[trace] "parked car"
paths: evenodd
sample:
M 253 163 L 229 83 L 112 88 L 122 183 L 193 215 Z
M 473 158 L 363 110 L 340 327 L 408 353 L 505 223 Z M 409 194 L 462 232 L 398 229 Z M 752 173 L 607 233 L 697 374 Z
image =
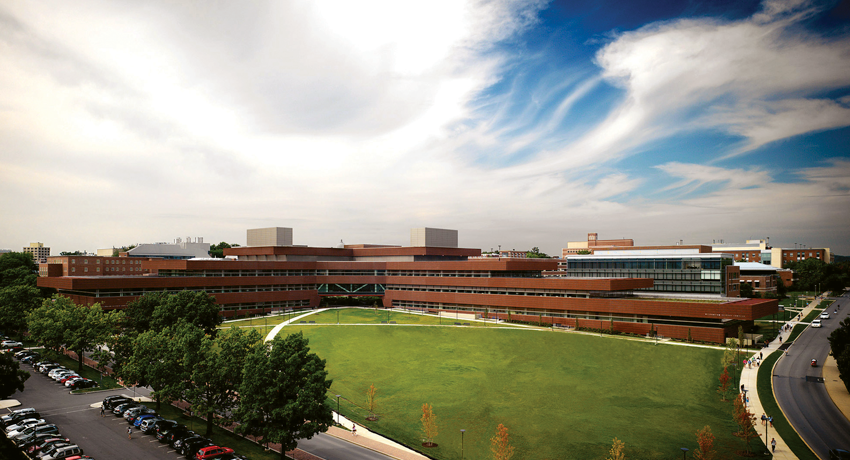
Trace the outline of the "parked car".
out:
M 22 408 L 14 411 L 7 415 L 0 418 L 0 422 L 4 427 L 9 425 L 14 424 L 21 420 L 28 418 L 35 418 L 40 417 L 34 408 Z
M 188 429 L 185 425 L 181 424 L 177 424 L 170 426 L 164 426 L 157 429 L 156 436 L 157 440 L 161 443 L 168 443 L 169 438 L 170 439 L 174 432 L 180 432 Z
M 53 438 L 62 437 L 61 434 L 55 433 L 40 433 L 23 443 L 19 443 L 18 446 L 20 449 L 25 450 L 29 449 L 29 447 L 40 444 L 42 442 L 47 439 Z
M 46 371 L 46 375 L 51 378 L 55 378 L 55 375 L 60 372 L 69 371 L 68 369 L 63 366 L 59 366 Z
M 141 425 L 145 420 L 158 417 L 156 414 L 144 414 L 137 416 L 133 422 L 132 425 L 138 429 L 141 429 Z
M 181 446 L 178 452 L 186 458 L 189 459 L 194 459 L 195 454 L 202 448 L 215 445 L 210 439 L 198 436 L 190 438 L 182 440 Z
M 124 402 L 113 406 L 112 413 L 116 416 L 122 416 L 125 411 L 136 406 L 140 405 L 134 401 L 130 401 L 128 402 Z
M 155 427 L 157 422 L 164 421 L 165 419 L 159 416 L 156 416 L 145 420 L 140 423 L 139 428 L 143 433 L 150 433 L 155 432 Z
M 53 453 L 42 457 L 40 457 L 44 460 L 55 460 L 66 459 L 70 457 L 77 456 L 81 456 L 83 453 L 83 449 L 76 445 L 72 445 L 70 446 L 65 446 L 57 448 Z
M 46 424 L 46 420 L 35 417 L 37 418 L 26 418 L 22 420 L 15 424 L 9 426 L 5 428 L 8 437 L 15 433 L 19 432 L 26 428 L 36 425 L 42 424 Z
M 850 451 L 843 449 L 829 449 L 829 460 L 850 460 Z
M 209 446 L 200 449 L 195 455 L 195 460 L 203 460 L 212 459 L 223 454 L 227 454 L 235 452 L 233 449 L 227 447 L 213 446 Z
M 40 358 L 40 354 L 36 353 L 22 357 L 21 362 L 28 364 L 32 364 L 33 362 L 37 362 Z
M 91 388 L 99 386 L 98 382 L 88 379 L 76 379 L 71 383 L 65 385 L 73 390 L 85 388 Z
M 170 445 L 171 447 L 175 447 L 175 443 L 180 440 L 189 437 L 196 435 L 195 432 L 182 425 L 174 429 L 170 431 L 170 432 L 165 438 L 166 443 Z
M 25 444 L 36 438 L 40 434 L 58 434 L 59 432 L 57 425 L 38 425 L 26 429 L 14 438 L 9 438 L 18 446 Z
M 25 446 L 19 446 L 22 450 L 28 453 L 31 457 L 53 444 L 64 442 L 70 445 L 69 440 L 59 435 L 48 435 L 41 436 L 37 441 Z
M 22 343 L 17 341 L 11 340 L 5 340 L 1 342 L 0 343 L 0 348 L 5 348 L 22 347 L 23 345 Z
M 135 423 L 136 418 L 142 415 L 156 414 L 155 410 L 145 405 L 141 405 L 134 408 L 125 411 L 125 419 L 131 424 Z
M 39 354 L 37 352 L 30 350 L 23 350 L 16 353 L 15 353 L 14 357 L 20 360 L 28 356 Z
M 144 433 L 156 434 L 160 429 L 170 428 L 179 424 L 173 420 L 168 420 L 162 419 L 156 421 L 149 425 L 148 429 L 143 429 Z
M 124 396 L 118 395 L 110 396 L 105 398 L 102 402 L 104 409 L 111 411 L 115 405 L 121 404 L 132 401 L 132 399 Z
M 822 324 L 820 319 L 816 319 L 811 322 L 811 327 L 814 328 L 818 328 L 822 327 Z

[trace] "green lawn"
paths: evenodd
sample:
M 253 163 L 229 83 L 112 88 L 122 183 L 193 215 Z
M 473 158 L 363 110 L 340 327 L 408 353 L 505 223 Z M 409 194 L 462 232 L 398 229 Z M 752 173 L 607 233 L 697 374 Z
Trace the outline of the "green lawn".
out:
M 413 325 L 454 325 L 458 323 L 479 327 L 495 327 L 496 323 L 481 322 L 445 317 L 441 318 L 428 315 L 413 314 L 397 311 L 382 309 L 354 308 L 342 308 L 329 310 L 312 315 L 300 321 L 313 321 L 317 324 L 339 324 L 380 324 L 384 322 L 390 323 L 394 320 L 396 324 Z
M 802 322 L 806 322 L 806 323 L 810 322 L 814 319 L 815 319 L 820 315 L 823 310 L 821 309 L 815 308 L 804 318 Z
M 489 441 L 499 423 L 507 425 L 519 459 L 603 459 L 615 436 L 626 442 L 628 458 L 674 459 L 682 447 L 697 448 L 695 432 L 707 424 L 711 426 L 721 458 L 731 458 L 733 452 L 745 450 L 743 442 L 732 436 L 731 403 L 721 402 L 717 390 L 722 350 L 643 343 L 560 332 L 503 328 L 459 328 L 292 325 L 283 332 L 304 331 L 312 349 L 327 361 L 327 368 L 334 381 L 328 396 L 335 406 L 335 394 L 342 394 L 342 414 L 421 451 L 420 419 L 422 403 L 432 403 L 440 431 L 435 440 L 439 447 L 423 451 L 437 459 L 460 459 L 461 429 L 465 429 L 465 457 L 482 458 L 489 456 Z M 371 383 L 378 388 L 379 422 L 366 422 L 365 393 Z

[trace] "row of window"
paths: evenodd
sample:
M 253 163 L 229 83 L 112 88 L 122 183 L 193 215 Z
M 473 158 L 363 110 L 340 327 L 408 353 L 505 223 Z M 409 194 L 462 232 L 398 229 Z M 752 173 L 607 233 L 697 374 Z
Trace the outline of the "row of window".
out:
M 128 260 L 129 259 L 103 259 L 104 264 L 116 264 L 126 265 Z M 142 260 L 130 260 L 130 265 L 137 264 L 141 264 Z M 71 264 L 76 264 L 77 258 L 70 258 Z M 81 263 L 85 265 L 89 263 L 89 259 L 81 259 L 84 261 Z M 97 265 L 101 265 L 101 259 L 95 259 Z
M 568 259 L 567 264 L 568 270 L 581 269 L 645 269 L 668 270 L 720 270 L 722 265 L 732 265 L 731 259 L 718 259 L 680 258 L 635 259 L 631 258 L 615 259 Z
M 676 280 L 689 281 L 712 280 L 722 280 L 721 270 L 682 271 L 660 270 L 620 270 L 614 269 L 608 270 L 594 269 L 571 269 L 567 274 L 568 277 L 596 277 L 611 278 L 651 278 L 657 280 Z
M 128 270 L 127 267 L 104 267 L 104 272 L 111 272 L 120 271 L 124 272 L 128 271 Z M 138 272 L 142 271 L 142 267 L 130 267 L 129 271 L 134 271 Z M 85 274 L 89 271 L 89 267 L 82 267 Z M 71 267 L 71 272 L 76 274 L 76 267 Z M 95 272 L 101 272 L 100 267 L 95 267 Z
M 545 289 L 529 289 L 515 288 L 493 287 L 474 287 L 452 286 L 410 285 L 388 284 L 387 290 L 406 291 L 429 292 L 463 293 L 480 294 L 507 295 L 552 297 L 590 298 L 589 292 Z M 621 291 L 620 295 L 626 294 Z
M 309 307 L 310 303 L 309 299 L 297 299 L 299 300 L 277 301 L 273 302 L 253 303 L 226 304 L 221 306 L 224 311 L 257 310 L 263 310 L 273 312 L 280 312 L 281 309 L 290 309 L 300 307 Z
M 159 276 L 166 277 L 219 277 L 238 276 L 247 277 L 270 276 L 387 276 L 410 277 L 461 277 L 484 278 L 538 278 L 542 277 L 541 271 L 454 271 L 448 270 L 444 271 L 436 270 L 385 270 L 381 269 L 361 270 L 328 269 L 308 270 L 283 270 L 264 269 L 248 270 L 191 270 L 163 269 L 159 271 Z
M 173 293 L 185 290 L 201 292 L 206 292 L 210 294 L 229 293 L 256 292 L 308 291 L 317 291 L 317 284 L 292 284 L 290 285 L 259 285 L 237 286 L 205 287 L 204 288 L 196 287 L 172 289 L 154 288 L 101 289 L 97 289 L 85 291 L 73 290 L 63 290 L 64 293 L 89 297 L 118 297 L 141 296 L 148 293 L 165 292 Z

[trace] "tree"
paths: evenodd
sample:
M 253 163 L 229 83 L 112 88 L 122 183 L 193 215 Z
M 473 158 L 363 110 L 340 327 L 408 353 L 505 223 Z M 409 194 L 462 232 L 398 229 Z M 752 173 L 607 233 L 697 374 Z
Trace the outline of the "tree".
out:
M 576 253 L 578 255 L 588 255 L 593 253 L 589 250 L 581 250 Z
M 375 415 L 376 403 L 376 396 L 377 390 L 372 383 L 366 393 L 367 407 L 370 414 L 367 418 L 367 420 L 373 421 L 377 420 L 377 416 Z
M 698 450 L 694 451 L 693 457 L 699 460 L 714 460 L 716 453 L 714 446 L 715 437 L 711 431 L 710 426 L 707 425 L 702 429 L 696 432 L 697 440 L 699 446 Z
M 733 434 L 737 437 L 744 439 L 747 444 L 747 452 L 750 453 L 750 440 L 759 435 L 755 430 L 754 426 L 756 418 L 754 414 L 748 411 L 748 409 L 743 399 L 745 394 L 741 393 L 738 397 L 735 398 L 734 407 L 734 421 L 738 424 L 739 430 Z
M 438 428 L 436 420 L 436 416 L 433 412 L 432 404 L 426 403 L 422 405 L 422 412 L 421 421 L 424 440 L 423 446 L 430 447 L 436 446 L 433 440 L 438 434 Z
M 209 336 L 204 335 L 200 329 L 193 328 L 177 341 L 185 356 L 183 361 L 189 378 L 185 392 L 185 397 L 191 404 L 194 412 L 206 414 L 207 424 L 205 436 L 211 436 L 214 424 L 229 426 L 233 421 L 229 416 L 238 403 L 238 391 L 242 381 L 242 368 L 249 353 L 255 344 L 262 343 L 262 338 L 256 330 L 247 331 L 234 327 L 220 333 L 213 339 Z
M 156 305 L 151 317 L 150 328 L 154 330 L 162 330 L 182 320 L 202 329 L 206 334 L 215 336 L 217 327 L 223 322 L 220 312 L 220 308 L 213 297 L 201 291 L 196 292 L 185 290 L 175 294 L 168 295 L 160 305 Z
M 743 297 L 752 298 L 754 293 L 753 287 L 751 283 L 745 282 L 741 282 L 740 285 L 740 296 Z
M 84 256 L 87 254 L 86 252 L 77 250 L 78 251 L 64 251 L 60 252 L 61 257 L 62 256 Z
M 140 333 L 147 331 L 151 328 L 151 322 L 156 308 L 164 304 L 169 295 L 166 291 L 145 294 L 134 301 L 128 303 L 125 312 L 128 327 L 133 329 Z
M 333 423 L 332 411 L 326 396 L 332 382 L 327 377 L 326 362 L 310 351 L 307 339 L 301 332 L 284 337 L 278 334 L 271 342 L 255 344 L 246 358 L 239 392 L 240 401 L 234 417 L 241 423 L 235 427 L 238 433 L 262 437 L 263 443 L 281 443 L 281 459 L 285 458 L 284 452 L 295 448 L 299 439 L 310 439 L 316 434 L 327 430 Z
M 191 326 L 182 321 L 177 324 L 159 331 L 150 330 L 138 335 L 133 342 L 133 353 L 122 367 L 119 376 L 125 383 L 151 387 L 157 410 L 161 407 L 162 402 L 170 402 L 183 394 L 183 382 L 189 379 L 185 375 L 183 363 L 183 351 L 175 339 L 192 330 Z
M 839 325 L 839 327 L 831 333 L 828 339 L 833 356 L 836 360 L 840 378 L 844 383 L 846 388 L 850 391 L 850 318 L 845 318 Z
M 624 452 L 625 446 L 624 442 L 614 437 L 613 440 L 612 446 L 609 452 L 609 456 L 605 460 L 625 460 L 626 457 Z
M 211 245 L 209 253 L 211 257 L 218 258 L 224 258 L 223 250 L 227 248 L 238 247 L 240 246 L 237 244 L 231 244 L 224 242 L 219 242 L 221 243 Z
M 12 395 L 17 391 L 24 391 L 24 382 L 31 376 L 28 372 L 21 370 L 18 362 L 13 359 L 10 353 L 0 353 L 0 400 L 5 399 Z
M 731 379 L 728 373 L 727 366 L 724 366 L 723 371 L 719 378 L 720 386 L 718 391 L 721 395 L 721 400 L 726 402 L 726 396 L 728 392 L 730 379 Z
M 37 308 L 41 304 L 42 300 L 39 289 L 35 287 L 23 284 L 0 288 L 0 331 L 3 331 L 10 335 L 14 334 L 19 337 L 27 328 L 26 320 L 29 313 Z
M 529 258 L 549 258 L 549 256 L 545 253 L 540 252 L 538 247 L 533 247 L 531 250 L 526 253 L 526 257 Z
M 510 460 L 514 453 L 514 448 L 510 443 L 508 428 L 501 423 L 496 427 L 496 432 L 493 438 L 491 438 L 491 450 L 494 460 Z

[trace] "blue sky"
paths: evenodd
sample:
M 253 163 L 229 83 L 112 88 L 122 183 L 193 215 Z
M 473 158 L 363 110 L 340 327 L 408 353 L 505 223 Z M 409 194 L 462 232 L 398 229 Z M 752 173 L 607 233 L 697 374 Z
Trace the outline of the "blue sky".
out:
M 245 244 L 245 228 L 293 226 L 295 243 L 331 247 L 339 242 L 408 244 L 409 228 L 426 226 L 458 229 L 462 247 L 527 249 L 534 245 L 551 254 L 594 231 L 602 238 L 631 237 L 639 244 L 705 243 L 769 237 L 775 246 L 829 247 L 841 255 L 850 251 L 850 2 L 789 0 L 709 2 L 507 1 L 361 2 L 305 1 L 226 4 L 84 0 L 71 6 L 64 2 L 12 2 L 0 6 L 0 215 L 0 248 L 16 249 L 38 240 L 58 251 L 86 250 L 189 236 Z

